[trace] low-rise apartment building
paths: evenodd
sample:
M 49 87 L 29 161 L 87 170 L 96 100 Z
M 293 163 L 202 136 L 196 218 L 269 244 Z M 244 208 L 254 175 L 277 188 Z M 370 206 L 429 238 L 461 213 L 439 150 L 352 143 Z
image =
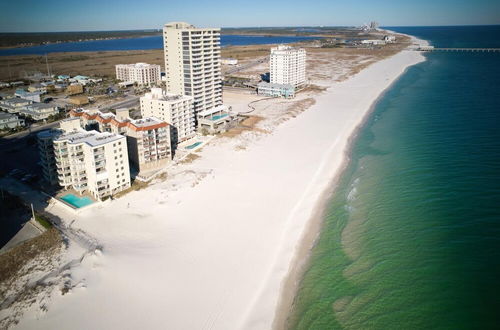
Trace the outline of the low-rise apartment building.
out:
M 110 113 L 104 113 L 94 110 L 75 109 L 70 111 L 70 116 L 79 118 L 81 127 L 88 130 L 97 130 L 101 132 L 108 132 L 125 135 L 127 138 L 129 160 L 139 172 L 144 172 L 157 170 L 165 166 L 172 158 L 172 150 L 170 136 L 170 125 L 166 122 L 152 116 L 134 120 L 129 117 L 129 111 L 126 109 L 117 109 L 116 114 Z
M 295 95 L 295 86 L 288 84 L 276 84 L 264 82 L 260 82 L 257 86 L 257 94 L 274 97 L 278 97 L 293 98 Z
M 19 118 L 14 114 L 0 112 L 0 129 L 10 129 L 15 128 L 20 126 L 24 126 L 24 120 Z
M 24 115 L 36 121 L 44 120 L 59 113 L 58 107 L 52 104 L 38 103 L 33 103 L 22 108 L 19 113 Z
M 43 94 L 47 93 L 47 87 L 43 85 L 40 83 L 35 83 L 37 84 L 33 84 L 28 87 L 28 91 L 33 93 L 34 92 L 38 92 Z
M 160 81 L 161 70 L 159 65 L 143 63 L 138 63 L 134 64 L 119 64 L 115 66 L 116 70 L 116 79 L 126 82 L 135 82 L 142 85 L 149 85 L 154 84 Z
M 33 101 L 21 98 L 14 97 L 16 98 L 12 98 L 0 100 L 0 109 L 10 113 L 19 113 L 22 108 L 33 103 Z
M 23 89 L 16 89 L 14 96 L 20 98 L 27 99 L 25 100 L 30 100 L 34 102 L 41 102 L 41 96 L 43 93 L 36 91 L 38 92 L 29 92 Z
M 156 117 L 171 124 L 171 139 L 174 146 L 179 142 L 189 139 L 195 135 L 195 115 L 192 96 L 184 95 L 169 94 L 160 88 L 152 88 L 151 92 L 140 98 L 141 117 Z

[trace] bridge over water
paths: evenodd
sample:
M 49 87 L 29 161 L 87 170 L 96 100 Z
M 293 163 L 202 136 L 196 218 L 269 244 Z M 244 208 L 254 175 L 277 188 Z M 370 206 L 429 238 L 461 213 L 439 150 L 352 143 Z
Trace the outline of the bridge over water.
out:
M 420 47 L 415 50 L 421 51 L 434 52 L 434 51 L 449 52 L 500 52 L 500 48 L 438 48 L 424 47 Z

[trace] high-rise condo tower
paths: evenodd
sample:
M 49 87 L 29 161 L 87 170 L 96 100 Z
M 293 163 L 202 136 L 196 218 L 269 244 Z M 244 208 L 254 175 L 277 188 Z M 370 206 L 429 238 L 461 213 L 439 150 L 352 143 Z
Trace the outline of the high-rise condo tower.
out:
M 220 28 L 197 28 L 187 23 L 181 22 L 166 23 L 163 30 L 166 82 L 166 89 L 168 93 L 186 95 L 192 96 L 195 115 L 199 112 L 213 108 L 222 104 L 222 82 L 220 58 Z

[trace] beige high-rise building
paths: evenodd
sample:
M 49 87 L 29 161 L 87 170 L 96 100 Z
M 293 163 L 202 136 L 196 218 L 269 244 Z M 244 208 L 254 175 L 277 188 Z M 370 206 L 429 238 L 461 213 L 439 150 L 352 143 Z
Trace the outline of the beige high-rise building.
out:
M 172 94 L 189 95 L 194 97 L 193 103 L 195 115 L 199 112 L 213 108 L 222 104 L 222 83 L 220 49 L 220 28 L 197 28 L 190 24 L 183 22 L 174 22 L 165 24 L 163 31 L 165 64 L 165 68 L 167 83 L 167 92 Z
M 174 148 L 177 143 L 193 137 L 195 133 L 195 115 L 193 105 L 193 97 L 185 95 L 171 94 L 167 93 L 160 88 L 152 88 L 151 92 L 140 98 L 140 107 L 142 117 L 155 117 L 167 122 L 171 125 L 171 136 L 172 144 Z
M 119 64 L 115 66 L 116 70 L 116 75 L 117 79 L 126 82 L 135 82 L 139 84 L 146 85 L 154 84 L 160 82 L 160 77 L 161 71 L 159 65 L 143 63 L 138 63 L 134 64 Z

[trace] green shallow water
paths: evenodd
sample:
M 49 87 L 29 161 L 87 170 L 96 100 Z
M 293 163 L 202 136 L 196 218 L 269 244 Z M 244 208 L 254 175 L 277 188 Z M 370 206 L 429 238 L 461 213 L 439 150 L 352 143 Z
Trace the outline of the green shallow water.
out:
M 311 256 L 310 265 L 301 283 L 289 321 L 289 328 L 298 329 L 500 329 L 500 105 L 499 100 L 500 54 L 436 54 L 429 54 L 427 61 L 411 68 L 380 100 L 352 147 L 351 160 L 328 206 L 321 234 Z

